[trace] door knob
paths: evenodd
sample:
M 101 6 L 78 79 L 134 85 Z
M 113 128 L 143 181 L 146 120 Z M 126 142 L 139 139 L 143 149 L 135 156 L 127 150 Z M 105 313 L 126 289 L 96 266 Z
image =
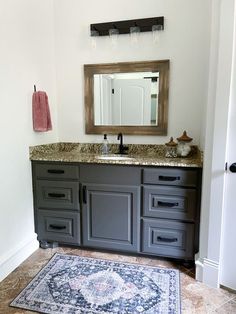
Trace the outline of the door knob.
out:
M 234 163 L 230 165 L 229 170 L 232 172 L 236 172 L 236 163 Z

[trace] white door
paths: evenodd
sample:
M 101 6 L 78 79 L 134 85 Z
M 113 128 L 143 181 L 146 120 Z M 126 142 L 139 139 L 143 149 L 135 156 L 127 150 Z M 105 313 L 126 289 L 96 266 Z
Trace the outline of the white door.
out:
M 151 125 L 151 79 L 115 79 L 113 82 L 113 92 L 112 113 L 113 125 Z
M 111 86 L 112 84 L 112 80 L 110 76 L 108 75 L 101 75 L 101 84 L 100 88 L 101 94 L 101 112 L 102 118 L 101 125 L 112 125 L 111 108 L 112 99 L 112 95 L 111 90 L 112 90 Z
M 236 55 L 236 36 L 234 32 L 234 52 L 231 87 L 230 98 L 227 141 L 227 161 L 229 169 L 226 174 L 225 181 L 224 205 L 223 216 L 223 227 L 221 259 L 221 267 L 220 284 L 226 287 L 236 290 Z
M 111 93 L 112 87 L 111 88 L 112 82 L 111 84 L 112 80 L 110 76 L 101 74 L 102 75 L 94 75 L 94 105 L 95 121 L 95 125 L 112 125 L 111 107 L 112 99 L 112 91 Z

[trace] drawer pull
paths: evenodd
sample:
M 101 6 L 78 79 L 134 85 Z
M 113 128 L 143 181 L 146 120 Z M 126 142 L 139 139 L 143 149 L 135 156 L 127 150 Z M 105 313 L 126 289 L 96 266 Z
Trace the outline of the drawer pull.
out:
M 66 229 L 66 226 L 54 225 L 50 224 L 49 226 L 51 229 L 60 230 Z
M 63 193 L 48 193 L 48 196 L 54 198 L 64 198 L 66 195 Z
M 159 236 L 157 238 L 158 241 L 169 243 L 176 242 L 179 240 L 176 238 L 167 238 Z
M 157 205 L 158 203 L 158 206 L 165 207 L 174 207 L 179 205 L 179 203 L 174 203 L 168 202 L 158 201 Z
M 180 180 L 180 177 L 178 176 L 159 176 L 159 180 L 162 181 L 168 181 L 168 182 Z
M 65 171 L 64 170 L 56 169 L 48 169 L 47 172 L 51 174 L 64 174 Z

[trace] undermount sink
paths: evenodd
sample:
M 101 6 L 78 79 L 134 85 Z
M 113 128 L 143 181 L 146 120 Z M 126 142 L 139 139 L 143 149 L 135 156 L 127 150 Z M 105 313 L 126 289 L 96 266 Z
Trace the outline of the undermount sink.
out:
M 96 156 L 96 159 L 103 160 L 112 160 L 116 161 L 123 160 L 133 160 L 134 158 L 127 156 Z

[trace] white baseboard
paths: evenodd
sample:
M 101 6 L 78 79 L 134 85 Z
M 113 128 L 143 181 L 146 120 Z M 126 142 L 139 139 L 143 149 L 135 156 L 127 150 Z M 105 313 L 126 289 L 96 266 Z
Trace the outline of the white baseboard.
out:
M 36 234 L 34 234 L 32 238 L 24 241 L 19 244 L 13 249 L 12 249 L 2 256 L 0 256 L 0 282 L 5 278 L 17 267 L 34 252 L 39 248 L 39 243 L 37 240 Z
M 216 262 L 206 258 L 200 259 L 202 258 L 198 258 L 195 262 L 196 268 L 196 280 L 200 281 L 208 285 L 209 286 L 216 288 L 219 288 L 219 263 Z
M 204 267 L 203 278 L 203 282 L 208 285 L 215 288 L 219 288 L 219 263 L 216 262 L 205 258 L 204 261 Z

